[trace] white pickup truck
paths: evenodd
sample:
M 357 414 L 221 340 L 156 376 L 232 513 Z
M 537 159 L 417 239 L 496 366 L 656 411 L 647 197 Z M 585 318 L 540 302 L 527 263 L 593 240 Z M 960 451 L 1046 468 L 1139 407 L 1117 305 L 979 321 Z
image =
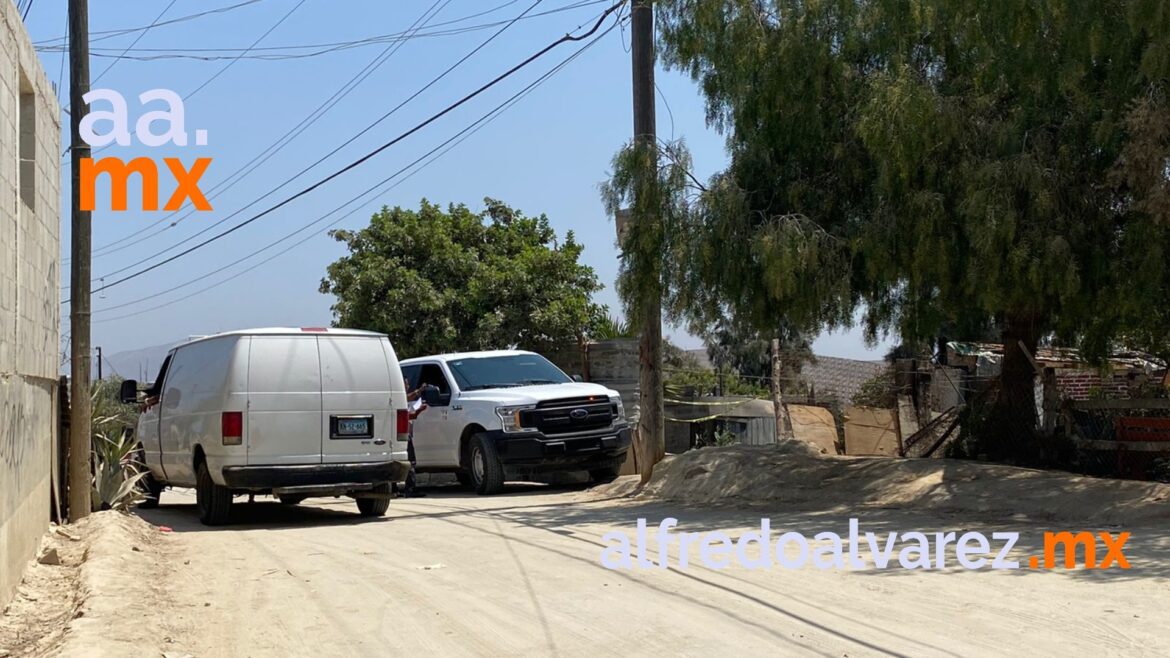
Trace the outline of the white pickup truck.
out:
M 426 387 L 422 396 L 428 407 L 413 421 L 413 441 L 417 472 L 451 472 L 482 495 L 500 492 L 505 481 L 549 472 L 586 471 L 594 481 L 609 481 L 617 477 L 630 447 L 631 433 L 619 393 L 597 384 L 576 382 L 544 357 L 531 352 L 509 350 L 437 355 L 403 360 L 400 365 L 408 388 Z

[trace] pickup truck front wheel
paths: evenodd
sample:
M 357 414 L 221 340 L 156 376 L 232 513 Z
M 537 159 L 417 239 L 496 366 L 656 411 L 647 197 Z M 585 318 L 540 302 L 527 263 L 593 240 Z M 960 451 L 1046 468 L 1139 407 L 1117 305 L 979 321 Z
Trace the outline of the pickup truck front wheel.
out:
M 482 434 L 476 434 L 472 439 L 470 458 L 470 472 L 472 484 L 479 495 L 489 495 L 501 492 L 504 484 L 504 469 L 497 452 L 495 444 L 492 439 Z
M 208 526 L 221 525 L 228 521 L 233 497 L 229 489 L 214 482 L 205 462 L 199 462 L 197 474 L 196 500 L 201 522 Z

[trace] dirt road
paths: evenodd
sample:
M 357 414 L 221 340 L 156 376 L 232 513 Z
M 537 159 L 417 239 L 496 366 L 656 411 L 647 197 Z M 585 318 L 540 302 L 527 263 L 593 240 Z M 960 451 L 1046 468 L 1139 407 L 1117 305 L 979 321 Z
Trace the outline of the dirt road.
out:
M 624 500 L 591 500 L 587 491 L 518 486 L 506 496 L 482 497 L 451 490 L 435 490 L 426 498 L 393 501 L 388 517 L 367 522 L 356 516 L 351 500 L 287 507 L 271 502 L 237 503 L 236 524 L 219 530 L 198 525 L 190 492 L 166 492 L 161 509 L 140 512 L 149 522 L 174 527 L 171 561 L 177 575 L 156 606 L 169 641 L 155 648 L 179 655 L 593 655 L 612 652 L 640 655 L 717 655 L 722 653 L 849 655 L 973 655 L 1089 653 L 1167 655 L 1170 651 L 1170 546 L 1165 529 L 1135 529 L 1128 552 L 1135 567 L 1128 571 L 1016 572 L 755 570 L 734 567 L 718 571 L 695 565 L 687 570 L 609 571 L 598 564 L 604 533 L 617 528 L 633 534 L 637 518 L 678 517 L 681 530 L 727 530 L 733 537 L 759 524 L 760 511 L 697 509 Z M 963 530 L 952 519 L 904 513 L 865 513 L 863 523 L 872 530 Z M 773 528 L 845 531 L 846 518 L 778 509 L 767 512 Z

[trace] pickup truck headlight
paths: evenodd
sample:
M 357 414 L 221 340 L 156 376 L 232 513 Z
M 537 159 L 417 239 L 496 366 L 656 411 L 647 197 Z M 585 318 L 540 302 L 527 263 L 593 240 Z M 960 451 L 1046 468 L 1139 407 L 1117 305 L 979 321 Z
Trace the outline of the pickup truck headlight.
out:
M 501 420 L 503 432 L 531 432 L 536 431 L 536 428 L 523 427 L 521 421 L 521 416 L 522 412 L 534 409 L 536 405 L 526 405 L 522 406 L 497 407 L 496 412 Z
M 615 421 L 625 420 L 626 416 L 625 415 L 624 405 L 622 399 L 620 397 L 611 397 L 610 400 L 614 407 Z

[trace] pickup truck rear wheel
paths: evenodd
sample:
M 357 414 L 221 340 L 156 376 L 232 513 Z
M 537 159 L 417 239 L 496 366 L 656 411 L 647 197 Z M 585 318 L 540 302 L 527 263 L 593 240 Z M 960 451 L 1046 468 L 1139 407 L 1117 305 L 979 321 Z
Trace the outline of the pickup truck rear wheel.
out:
M 357 498 L 356 502 L 360 515 L 364 517 L 379 517 L 384 516 L 388 509 L 390 503 L 389 496 L 381 498 Z M 382 484 L 375 487 L 371 490 L 373 493 L 384 494 L 391 494 L 391 486 L 388 484 Z
M 214 482 L 205 462 L 199 462 L 197 475 L 196 498 L 200 519 L 203 524 L 211 526 L 225 524 L 228 520 L 233 497 L 229 489 Z
M 497 493 L 503 489 L 504 481 L 504 470 L 496 449 L 495 443 L 488 437 L 483 434 L 476 434 L 472 439 L 470 459 L 470 471 L 473 485 L 477 493 L 481 495 L 489 495 Z

